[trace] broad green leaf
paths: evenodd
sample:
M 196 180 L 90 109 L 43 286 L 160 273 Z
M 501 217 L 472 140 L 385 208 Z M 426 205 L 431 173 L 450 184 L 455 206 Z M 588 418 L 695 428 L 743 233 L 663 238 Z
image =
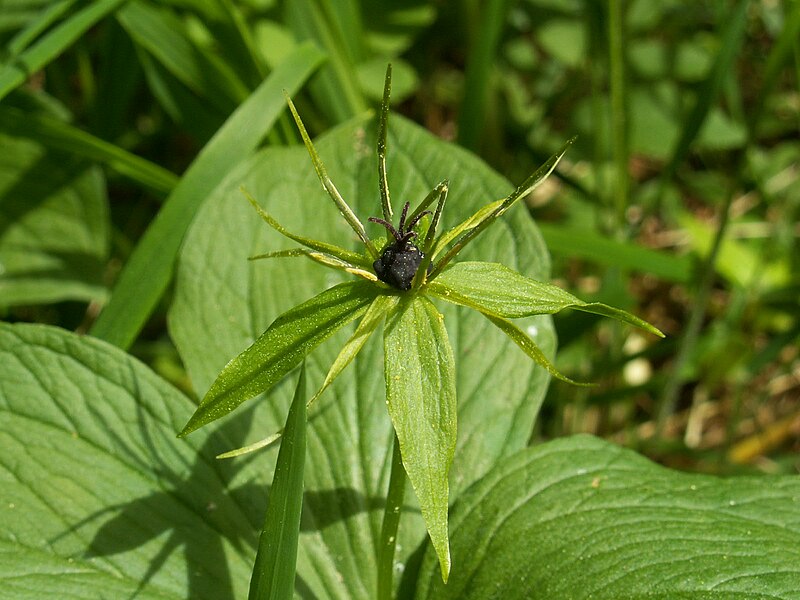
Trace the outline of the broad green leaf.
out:
M 416 595 L 417 599 L 462 600 L 494 598 L 529 600 L 563 598 L 578 600 L 614 600 L 638 598 L 712 600 L 796 598 L 800 579 L 800 479 L 796 477 L 718 477 L 680 473 L 655 464 L 636 453 L 588 436 L 575 436 L 521 451 L 477 483 L 456 504 L 451 517 L 452 575 L 447 587 L 440 583 L 437 555 L 429 550 L 425 558 Z
M 48 326 L 0 324 L 0 532 L 0 596 L 17 600 L 114 598 L 235 600 L 246 596 L 257 530 L 263 511 L 263 485 L 253 485 L 264 465 L 216 461 L 214 454 L 241 441 L 250 426 L 246 420 L 231 421 L 212 435 L 202 432 L 188 440 L 176 440 L 174 433 L 194 404 L 139 362 L 109 344 Z
M 58 151 L 50 150 L 33 141 L 0 133 L 0 239 L 0 306 L 46 303 L 67 300 L 103 300 L 107 293 L 103 280 L 109 241 L 108 212 L 104 179 L 98 169 L 85 161 Z
M 30 75 L 38 71 L 55 59 L 91 27 L 122 4 L 126 0 L 99 0 L 90 4 L 75 14 L 66 19 L 25 50 L 4 65 L 0 65 L 0 100 L 17 87 L 25 82 Z
M 306 385 L 305 366 L 301 368 L 295 396 L 288 414 L 268 501 L 265 521 L 259 539 L 259 545 L 250 585 L 249 600 L 283 600 L 292 596 L 296 572 L 297 549 L 303 500 L 303 480 L 306 451 L 306 401 Z
M 142 237 L 119 277 L 109 303 L 100 314 L 91 331 L 93 335 L 122 347 L 130 346 L 171 280 L 174 261 L 184 235 L 197 209 L 236 164 L 244 159 L 255 149 L 277 118 L 283 107 L 280 89 L 297 90 L 322 59 L 320 53 L 311 46 L 301 46 L 278 67 L 272 73 L 230 117 L 195 159 Z
M 662 333 L 648 323 L 624 311 L 599 303 L 585 303 L 557 286 L 528 278 L 501 264 L 484 262 L 460 262 L 447 269 L 435 280 L 429 284 L 430 291 L 441 299 L 473 308 L 482 312 L 506 318 L 516 318 L 539 314 L 552 314 L 567 308 L 603 315 L 623 321 L 663 337 Z
M 250 347 L 229 362 L 206 394 L 195 412 L 179 435 L 184 436 L 199 428 L 228 414 L 245 401 L 268 390 L 303 360 L 308 353 L 339 329 L 365 312 L 377 294 L 377 288 L 368 283 L 358 281 L 342 283 L 321 293 L 304 303 L 297 306 L 278 317 Z
M 411 296 L 404 299 L 396 314 L 387 320 L 384 336 L 386 399 L 391 420 L 399 442 L 403 465 L 419 502 L 421 511 L 432 543 L 439 557 L 442 579 L 447 582 L 451 566 L 447 524 L 449 492 L 448 475 L 455 451 L 457 428 L 456 393 L 454 359 L 442 316 L 428 299 L 422 296 Z
M 272 216 L 291 231 L 353 250 L 364 248 L 322 189 L 304 147 L 288 148 L 268 148 L 234 170 L 198 213 L 182 247 L 173 303 L 169 313 L 169 327 L 197 392 L 202 396 L 229 360 L 250 345 L 278 315 L 340 281 L 355 278 L 304 259 L 246 260 L 254 254 L 297 246 L 265 225 L 238 191 L 243 184 Z M 306 499 L 298 557 L 298 585 L 307 586 L 309 596 L 347 600 L 375 599 L 376 566 L 394 436 L 385 403 L 382 342 L 373 336 L 309 411 L 309 453 L 306 465 Z M 440 303 L 456 360 L 459 438 L 449 480 L 451 500 L 494 465 L 498 459 L 525 447 L 549 376 L 479 313 L 447 303 Z M 448 206 L 442 216 L 442 228 L 452 228 L 492 199 L 505 197 L 514 187 L 473 155 L 442 141 L 393 113 L 390 119 L 387 171 L 396 213 L 402 200 L 417 204 L 441 181 L 450 178 Z M 362 221 L 381 214 L 375 146 L 376 125 L 366 118 L 352 121 L 314 141 L 331 179 Z M 525 209 L 513 209 L 464 252 L 468 258 L 502 262 L 535 279 L 548 279 L 549 261 L 546 250 Z M 296 383 L 286 377 L 271 390 L 268 402 L 249 402 L 252 431 L 239 446 L 266 437 L 282 428 Z M 413 580 L 416 564 L 408 559 L 428 537 L 413 494 L 409 485 L 397 539 L 397 568 L 404 581 Z M 353 323 L 319 346 L 307 357 L 309 389 L 318 389 L 356 327 Z M 552 361 L 555 340 L 549 316 L 517 321 Z M 382 233 L 380 226 L 364 223 L 372 236 Z

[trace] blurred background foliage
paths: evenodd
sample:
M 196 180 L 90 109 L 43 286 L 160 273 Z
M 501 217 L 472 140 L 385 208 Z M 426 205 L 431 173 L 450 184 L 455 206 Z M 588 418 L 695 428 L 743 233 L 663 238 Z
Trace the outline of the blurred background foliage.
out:
M 626 0 L 464 0 L 456 2 L 409 0 L 164 0 L 2 0 L 0 6 L 0 315 L 4 320 L 45 322 L 87 333 L 110 295 L 118 274 L 183 173 L 235 109 L 305 41 L 311 41 L 326 57 L 295 101 L 314 135 L 378 105 L 386 62 L 394 63 L 393 108 L 440 136 L 473 150 L 510 181 L 519 182 L 570 136 L 580 135 L 558 172 L 527 204 L 551 249 L 554 280 L 584 298 L 623 307 L 651 321 L 669 335 L 664 342 L 583 314 L 558 315 L 559 367 L 571 377 L 600 383 L 589 389 L 553 382 L 531 442 L 577 432 L 590 432 L 633 447 L 672 467 L 723 473 L 752 470 L 795 474 L 800 467 L 800 289 L 798 240 L 800 236 L 800 3 L 796 0 Z M 167 292 L 130 350 L 180 387 L 192 391 L 165 327 Z M 266 144 L 295 144 L 300 139 L 284 114 L 267 135 Z

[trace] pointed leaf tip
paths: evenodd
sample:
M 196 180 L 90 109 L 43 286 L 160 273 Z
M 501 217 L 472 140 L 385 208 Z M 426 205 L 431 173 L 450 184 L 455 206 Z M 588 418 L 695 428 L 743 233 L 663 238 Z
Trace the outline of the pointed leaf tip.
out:
M 387 319 L 384 335 L 386 397 L 390 416 L 400 445 L 403 464 L 420 505 L 420 509 L 432 543 L 440 559 L 443 579 L 449 577 L 450 561 L 448 534 L 449 481 L 448 475 L 456 447 L 456 398 L 454 358 L 442 317 L 428 298 L 421 296 L 403 298 L 397 311 Z

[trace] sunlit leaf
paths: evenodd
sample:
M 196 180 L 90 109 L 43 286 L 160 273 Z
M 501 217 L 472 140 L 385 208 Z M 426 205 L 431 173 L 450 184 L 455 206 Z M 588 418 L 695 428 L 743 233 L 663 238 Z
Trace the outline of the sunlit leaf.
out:
M 228 363 L 203 399 L 197 410 L 179 435 L 183 436 L 229 413 L 245 401 L 269 389 L 293 368 L 299 364 L 307 354 L 341 327 L 363 314 L 377 293 L 377 289 L 368 283 L 358 281 L 343 283 L 327 290 L 288 311 L 275 320 L 256 342 Z
M 552 314 L 568 308 L 606 316 L 634 325 L 663 338 L 662 333 L 647 322 L 625 311 L 599 303 L 585 303 L 557 286 L 528 278 L 501 264 L 484 262 L 460 262 L 447 269 L 435 280 L 428 285 L 431 293 L 447 301 L 473 308 L 482 312 L 506 318 L 516 318 L 540 314 Z
M 501 597 L 505 600 L 598 599 L 719 600 L 796 598 L 800 576 L 800 479 L 796 477 L 719 477 L 683 473 L 657 465 L 634 452 L 589 436 L 573 436 L 521 451 L 470 489 L 452 510 L 451 535 L 454 570 L 447 586 L 439 579 L 437 554 L 429 550 L 423 564 L 416 596 L 420 600 L 482 600 Z
M 442 316 L 425 296 L 405 297 L 397 313 L 387 321 L 384 340 L 386 392 L 388 409 L 399 442 L 403 465 L 418 499 L 431 541 L 438 555 L 443 579 L 447 580 L 451 565 L 447 526 L 448 502 L 448 473 L 454 456 L 456 441 L 456 394 L 454 360 Z
M 574 381 L 559 372 L 533 340 L 519 328 L 508 320 L 484 312 L 484 316 L 511 339 L 532 359 L 538 364 L 544 368 L 553 376 L 563 381 L 577 385 L 586 385 Z

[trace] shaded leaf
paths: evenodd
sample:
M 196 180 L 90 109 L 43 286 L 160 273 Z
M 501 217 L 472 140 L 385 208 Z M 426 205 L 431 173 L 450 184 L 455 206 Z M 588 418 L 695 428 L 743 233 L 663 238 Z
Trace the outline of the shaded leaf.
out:
M 0 588 L 3 598 L 39 600 L 43 598 L 106 598 L 231 600 L 246 597 L 259 510 L 251 482 L 256 473 L 244 463 L 219 463 L 213 455 L 221 449 L 240 442 L 247 429 L 242 422 L 221 429 L 212 435 L 202 432 L 188 440 L 176 440 L 174 432 L 193 403 L 136 360 L 104 342 L 43 325 L 0 325 L 0 500 Z
M 44 67 L 66 50 L 82 35 L 95 24 L 122 4 L 126 0 L 98 0 L 71 16 L 65 19 L 41 38 L 4 65 L 0 66 L 0 100 L 14 89 L 25 82 L 31 73 L 35 73 Z
M 103 279 L 109 244 L 109 222 L 105 182 L 99 170 L 81 159 L 48 149 L 36 142 L 0 133 L 0 154 L 3 158 L 0 167 L 0 306 L 54 302 L 65 300 L 103 300 L 107 293 Z

